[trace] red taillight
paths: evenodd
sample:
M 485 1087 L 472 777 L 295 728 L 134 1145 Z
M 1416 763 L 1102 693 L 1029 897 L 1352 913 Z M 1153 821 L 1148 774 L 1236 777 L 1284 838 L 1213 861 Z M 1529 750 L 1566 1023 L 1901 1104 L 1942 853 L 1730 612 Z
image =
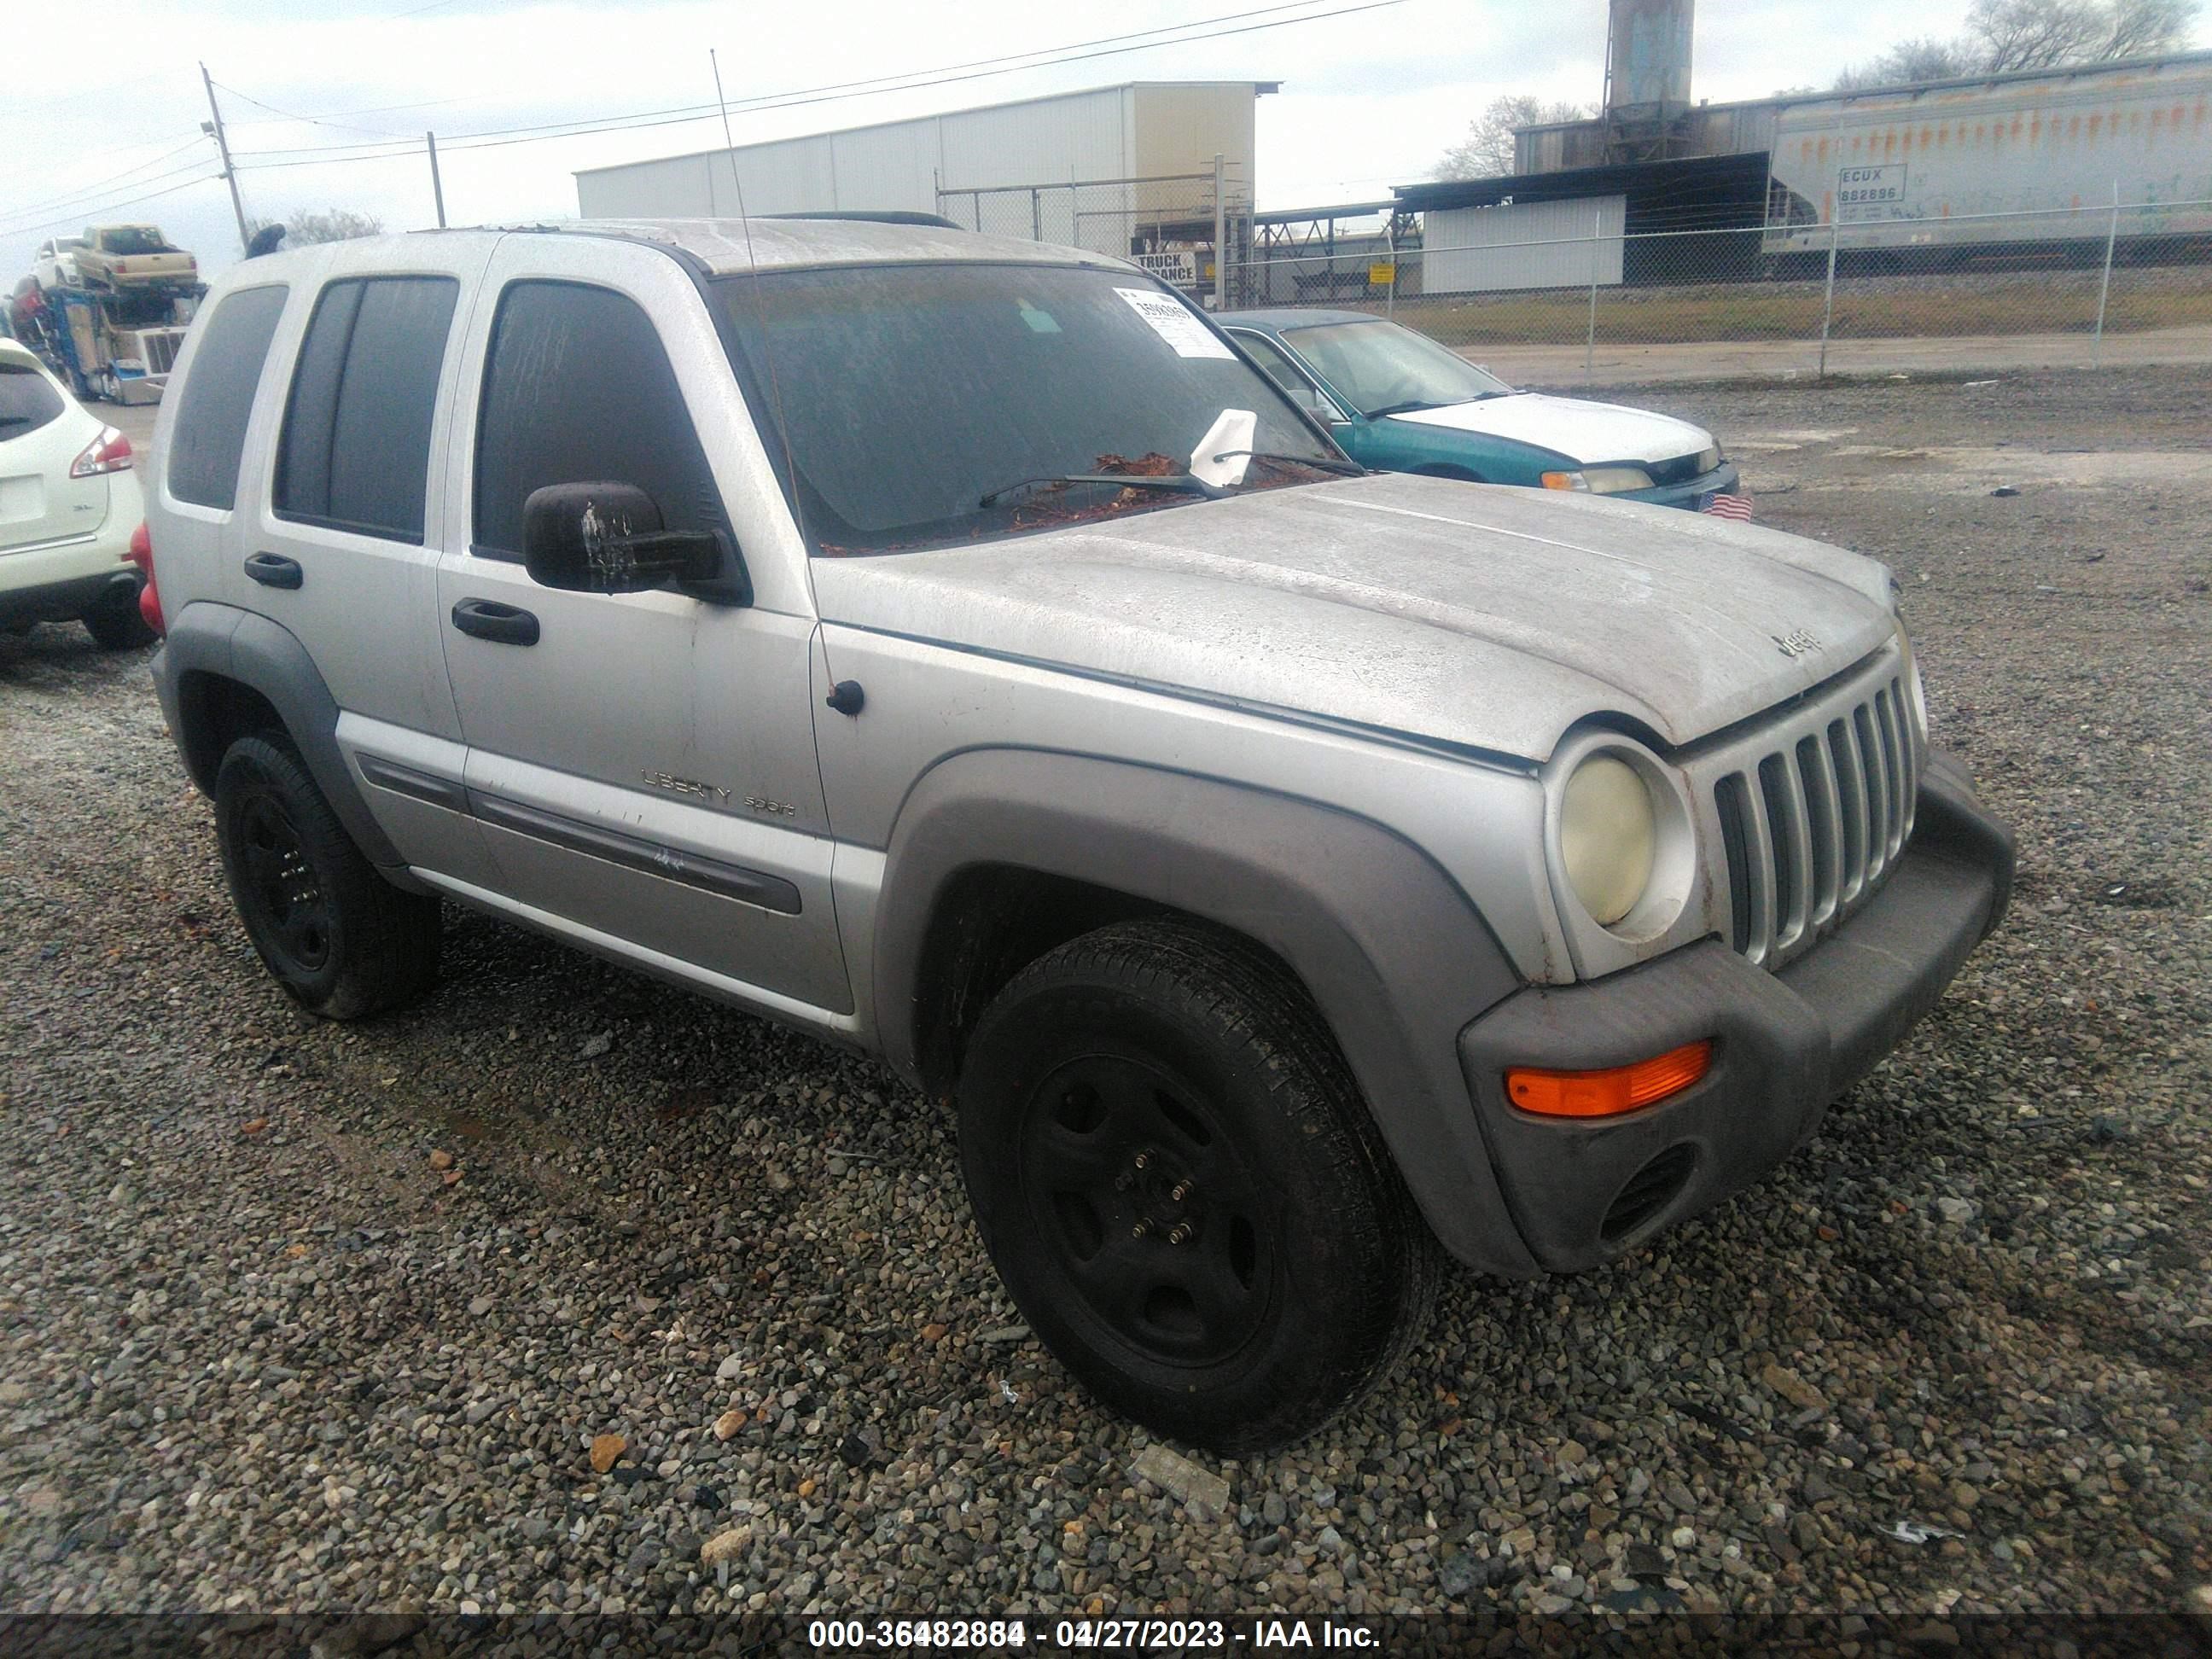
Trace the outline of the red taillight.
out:
M 127 560 L 143 573 L 145 581 L 137 599 L 143 618 L 157 635 L 165 635 L 166 629 L 155 579 L 149 527 L 143 522 L 133 532 L 128 545 Z
M 130 469 L 133 464 L 132 447 L 126 435 L 113 427 L 103 427 L 99 435 L 72 463 L 69 475 L 74 478 L 88 477 Z

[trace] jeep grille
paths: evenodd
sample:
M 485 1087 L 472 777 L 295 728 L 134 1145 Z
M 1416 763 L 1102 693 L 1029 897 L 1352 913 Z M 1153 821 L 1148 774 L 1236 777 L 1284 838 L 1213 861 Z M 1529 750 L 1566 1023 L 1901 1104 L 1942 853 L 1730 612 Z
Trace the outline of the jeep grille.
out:
M 1868 694 L 1861 680 L 1843 703 L 1823 702 L 1764 738 L 1764 753 L 1720 776 L 1712 787 L 1729 872 L 1733 948 L 1753 963 L 1777 968 L 1859 907 L 1876 891 L 1911 833 L 1922 747 L 1901 677 L 1893 673 Z

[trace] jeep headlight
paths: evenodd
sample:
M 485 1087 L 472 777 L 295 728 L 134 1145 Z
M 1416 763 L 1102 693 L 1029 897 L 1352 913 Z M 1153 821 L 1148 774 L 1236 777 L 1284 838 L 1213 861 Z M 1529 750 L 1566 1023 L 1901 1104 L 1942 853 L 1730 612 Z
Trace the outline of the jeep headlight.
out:
M 1687 777 L 1644 744 L 1619 731 L 1592 725 L 1566 734 L 1546 766 L 1547 855 L 1553 895 L 1579 973 L 1595 974 L 1638 958 L 1649 946 L 1682 941 L 1703 920 L 1693 903 L 1702 868 L 1698 826 Z
M 1657 817 L 1650 789 L 1635 768 L 1612 753 L 1599 752 L 1583 761 L 1570 776 L 1560 798 L 1559 845 L 1563 872 L 1577 898 L 1595 921 L 1607 927 L 1620 921 L 1633 910 L 1650 886 L 1656 854 Z
M 1540 482 L 1545 489 L 1583 493 L 1614 494 L 1646 490 L 1654 487 L 1650 476 L 1640 468 L 1625 466 L 1585 468 L 1569 471 L 1547 471 L 1540 474 Z
M 1699 475 L 1709 473 L 1717 469 L 1722 464 L 1724 459 L 1722 449 L 1716 444 L 1708 446 L 1699 453 L 1697 458 L 1697 471 Z

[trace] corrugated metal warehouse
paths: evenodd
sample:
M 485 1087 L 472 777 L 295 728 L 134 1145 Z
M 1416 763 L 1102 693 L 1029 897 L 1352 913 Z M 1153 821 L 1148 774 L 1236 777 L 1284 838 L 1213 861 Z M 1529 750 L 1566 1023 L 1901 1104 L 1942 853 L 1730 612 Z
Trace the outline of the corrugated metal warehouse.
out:
M 1211 231 L 1214 157 L 1222 156 L 1228 203 L 1247 209 L 1254 198 L 1255 101 L 1279 83 L 1245 82 L 1140 82 L 577 173 L 579 210 L 584 217 L 689 216 L 735 214 L 740 182 L 746 210 L 754 216 L 860 210 L 944 212 L 974 228 L 1127 254 L 1163 217 Z

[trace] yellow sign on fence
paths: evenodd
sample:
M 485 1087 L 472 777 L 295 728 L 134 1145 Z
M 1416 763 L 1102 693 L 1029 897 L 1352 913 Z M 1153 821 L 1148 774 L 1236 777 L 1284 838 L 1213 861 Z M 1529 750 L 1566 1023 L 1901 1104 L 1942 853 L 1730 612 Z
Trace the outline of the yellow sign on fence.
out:
M 1374 262 L 1369 265 L 1367 280 L 1371 286 L 1391 286 L 1395 283 L 1395 266 L 1394 262 Z

